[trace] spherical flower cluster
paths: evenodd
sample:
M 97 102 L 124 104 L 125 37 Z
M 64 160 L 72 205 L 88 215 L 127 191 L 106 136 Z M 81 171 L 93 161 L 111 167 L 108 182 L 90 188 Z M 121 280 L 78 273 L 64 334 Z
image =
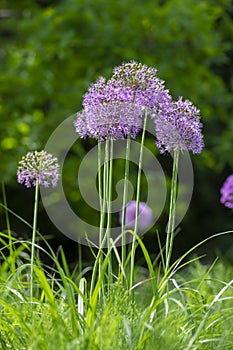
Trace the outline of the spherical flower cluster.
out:
M 99 78 L 96 83 L 91 85 L 88 91 L 84 96 L 83 103 L 84 109 L 80 112 L 78 112 L 74 123 L 76 132 L 83 138 L 88 136 L 103 140 L 108 137 L 115 140 L 125 138 L 128 134 L 134 139 L 141 128 L 143 111 L 141 107 L 132 103 L 132 99 L 127 87 L 125 90 L 113 81 L 107 81 L 103 78 Z
M 139 212 L 138 219 L 138 228 L 139 230 L 143 230 L 147 228 L 152 224 L 153 220 L 153 214 L 151 209 L 147 204 L 143 202 L 139 202 L 139 206 L 138 211 Z M 128 201 L 126 208 L 125 220 L 125 224 L 126 228 L 130 229 L 134 229 L 136 216 L 136 202 L 137 201 L 133 200 L 129 202 Z M 122 212 L 120 212 L 120 216 L 119 219 L 121 225 L 122 223 Z
M 228 176 L 222 187 L 220 191 L 221 195 L 220 202 L 226 206 L 228 208 L 229 208 L 233 209 L 233 175 L 229 175 L 231 176 Z
M 21 161 L 19 161 L 18 170 L 17 172 L 18 182 L 25 185 L 27 187 L 36 186 L 36 182 L 45 187 L 49 187 L 51 184 L 53 188 L 56 186 L 59 179 L 59 169 L 60 169 L 57 158 L 52 156 L 51 154 L 43 150 L 41 151 L 37 151 L 29 152 L 24 156 L 23 156 Z
M 183 101 L 181 96 L 178 101 L 165 104 L 161 107 L 156 115 L 154 115 L 154 121 L 155 121 L 157 145 L 161 153 L 175 151 L 177 150 L 182 151 L 189 150 L 195 153 L 200 153 L 204 145 L 203 142 L 203 136 L 201 131 L 202 127 L 200 120 L 200 111 L 188 100 Z
M 130 61 L 132 62 L 124 63 L 120 66 L 114 68 L 113 75 L 111 80 L 117 82 L 120 87 L 124 88 L 128 88 L 131 93 L 131 98 L 133 102 L 143 107 L 148 109 L 149 115 L 152 111 L 157 111 L 157 108 L 165 103 L 171 102 L 171 97 L 168 92 L 164 87 L 164 81 L 160 80 L 156 75 L 158 69 L 150 67 L 134 61 Z

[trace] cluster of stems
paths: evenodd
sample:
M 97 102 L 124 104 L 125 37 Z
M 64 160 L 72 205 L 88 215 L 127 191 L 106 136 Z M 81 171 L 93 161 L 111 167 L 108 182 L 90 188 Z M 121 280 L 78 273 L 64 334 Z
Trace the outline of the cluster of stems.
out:
M 111 253 L 112 249 L 111 232 L 111 218 L 112 212 L 111 208 L 113 175 L 113 162 L 114 140 L 106 138 L 104 147 L 100 139 L 98 143 L 98 179 L 100 214 L 99 237 L 99 252 L 97 256 L 98 268 L 98 277 L 101 273 L 104 259 L 107 255 L 108 262 L 107 279 L 108 289 L 113 281 L 112 260 Z M 134 284 L 135 254 L 137 244 L 139 210 L 141 183 L 142 166 L 143 162 L 143 154 L 147 121 L 147 110 L 144 116 L 144 118 L 138 162 L 138 169 L 136 189 L 136 202 L 134 232 L 132 236 L 132 243 L 127 246 L 127 241 L 126 237 L 129 232 L 126 225 L 126 209 L 128 197 L 128 187 L 130 172 L 129 164 L 130 160 L 131 140 L 128 135 L 126 142 L 125 155 L 124 186 L 123 185 L 122 203 L 121 238 L 121 259 L 119 269 L 119 273 L 123 271 L 123 277 L 124 283 L 131 291 Z M 179 158 L 179 151 L 174 151 L 173 168 L 171 184 L 170 204 L 165 251 L 165 274 L 168 270 L 170 265 L 174 238 L 175 220 L 175 213 L 177 189 L 178 166 Z M 101 290 L 102 296 L 105 291 L 103 282 Z M 107 252 L 104 253 L 104 246 L 107 246 Z M 93 277 L 97 277 L 96 270 Z M 102 159 L 103 161 L 103 168 L 102 167 Z M 129 263 L 129 268 L 126 267 Z

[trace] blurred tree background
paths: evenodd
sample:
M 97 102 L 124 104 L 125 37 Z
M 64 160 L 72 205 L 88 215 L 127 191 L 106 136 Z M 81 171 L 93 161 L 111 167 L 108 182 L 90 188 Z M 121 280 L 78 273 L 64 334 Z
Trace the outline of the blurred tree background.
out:
M 0 0 L 0 122 L 0 175 L 6 186 L 8 207 L 26 219 L 31 221 L 33 197 L 33 191 L 16 183 L 17 162 L 26 152 L 36 149 L 42 149 L 53 131 L 63 120 L 81 109 L 82 97 L 91 82 L 101 75 L 109 77 L 114 66 L 133 59 L 157 68 L 159 77 L 165 81 L 167 87 L 175 99 L 181 95 L 191 100 L 201 111 L 205 141 L 205 148 L 201 155 L 192 156 L 195 175 L 194 193 L 190 207 L 181 225 L 181 232 L 176 241 L 176 247 L 179 252 L 211 234 L 232 228 L 233 217 L 232 212 L 219 203 L 219 191 L 225 178 L 233 172 L 233 99 L 232 95 L 233 81 L 233 5 L 231 0 L 211 0 L 205 1 L 185 0 L 108 0 L 10 0 Z M 94 143 L 90 140 L 74 146 L 67 159 L 64 180 L 67 195 L 74 208 L 80 206 L 80 198 L 76 185 L 77 166 L 88 148 Z M 49 221 L 44 219 L 40 225 L 42 233 L 54 233 L 56 238 L 65 241 Z M 12 229 L 22 236 L 27 232 L 26 227 L 12 216 Z M 3 209 L 1 209 L 1 230 L 6 227 Z M 162 217 L 159 223 L 161 232 L 166 219 Z M 149 235 L 145 239 L 156 241 L 155 234 Z M 228 247 L 231 242 L 227 239 L 223 243 Z

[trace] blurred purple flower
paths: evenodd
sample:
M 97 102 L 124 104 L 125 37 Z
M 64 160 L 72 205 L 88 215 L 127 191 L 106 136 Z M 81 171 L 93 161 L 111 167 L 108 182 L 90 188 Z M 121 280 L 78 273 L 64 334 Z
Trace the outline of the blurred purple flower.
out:
M 53 188 L 56 186 L 60 176 L 59 171 L 60 167 L 59 166 L 57 158 L 52 156 L 51 154 L 46 152 L 42 150 L 43 151 L 38 151 L 28 152 L 22 159 L 19 163 L 17 172 L 18 182 L 25 185 L 27 187 L 36 186 L 36 182 L 38 179 L 39 184 L 45 187 L 49 187 L 51 184 Z
M 168 151 L 169 152 L 177 150 L 183 151 L 190 150 L 194 153 L 200 153 L 204 145 L 203 140 L 203 136 L 201 131 L 202 127 L 200 120 L 200 111 L 188 100 L 183 101 L 181 96 L 176 102 L 166 103 L 161 106 L 157 114 L 153 116 L 155 122 L 157 145 L 161 153 Z
M 233 175 L 229 175 L 231 176 L 228 176 L 223 185 L 220 191 L 221 195 L 220 202 L 226 206 L 228 208 L 229 208 L 233 209 Z
M 141 230 L 148 228 L 153 221 L 153 214 L 151 209 L 147 204 L 143 202 L 139 202 L 138 228 Z M 126 228 L 130 229 L 134 229 L 135 224 L 136 212 L 136 202 L 137 201 L 133 200 L 129 202 L 128 202 L 126 206 L 125 223 Z M 122 212 L 120 212 L 120 216 L 119 219 L 121 225 L 122 223 Z

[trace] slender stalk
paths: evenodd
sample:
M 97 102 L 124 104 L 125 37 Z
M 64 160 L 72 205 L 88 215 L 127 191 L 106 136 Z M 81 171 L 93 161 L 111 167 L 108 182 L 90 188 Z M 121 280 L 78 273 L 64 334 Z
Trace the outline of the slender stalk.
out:
M 78 245 L 78 271 L 80 277 L 82 273 L 82 246 L 79 242 Z
M 175 223 L 176 205 L 177 187 L 178 173 L 179 155 L 179 151 L 174 151 L 173 168 L 172 172 L 171 189 L 170 199 L 169 216 L 167 231 L 166 244 L 166 258 L 165 273 L 168 271 L 170 263 L 172 253 L 174 238 Z
M 3 203 L 5 207 L 5 216 L 7 228 L 7 230 L 9 237 L 9 244 L 13 243 L 12 242 L 12 238 L 11 234 L 10 223 L 9 216 L 7 208 L 7 201 L 5 188 L 5 184 L 2 180 L 2 191 L 3 199 Z
M 2 180 L 2 192 L 4 208 L 5 216 L 7 231 L 9 239 L 9 249 L 10 257 L 13 257 L 12 238 L 10 224 L 9 216 L 8 211 L 7 200 L 5 186 L 4 182 Z M 13 261 L 10 262 L 12 262 L 11 267 L 15 271 Z
M 98 185 L 99 195 L 100 215 L 99 236 L 99 251 L 98 255 L 99 277 L 101 274 L 104 254 L 103 253 L 103 246 L 104 234 L 103 236 L 105 220 L 106 204 L 106 175 L 107 173 L 106 164 L 104 161 L 104 166 L 103 173 L 101 169 L 102 163 L 102 152 L 101 141 L 99 138 L 98 143 Z M 92 281 L 91 291 L 93 290 L 96 276 L 96 270 L 94 266 Z M 101 283 L 100 292 L 99 296 L 101 299 L 101 294 L 104 295 L 104 283 Z
M 30 292 L 31 302 L 33 298 L 33 269 L 35 253 L 36 234 L 37 223 L 38 211 L 38 207 L 39 189 L 39 183 L 37 179 L 35 189 L 34 212 L 33 222 L 32 241 L 31 256 L 30 267 Z
M 109 165 L 109 140 L 107 137 L 105 144 L 104 167 L 103 165 L 103 180 L 102 182 L 100 178 L 99 180 L 99 189 L 102 196 L 102 201 L 100 197 L 100 205 L 101 213 L 100 218 L 99 241 L 99 246 L 101 250 L 100 252 L 99 259 L 99 276 L 101 275 L 103 260 L 103 253 L 102 249 L 103 249 L 104 242 L 107 238 L 107 248 L 109 249 L 110 240 L 109 239 L 109 219 L 110 221 L 109 214 L 109 208 L 108 204 L 109 198 L 109 170 L 110 172 Z M 108 215 L 107 218 L 107 226 L 105 234 L 103 235 L 105 220 L 106 214 L 106 210 Z M 100 297 L 101 299 L 101 294 L 104 295 L 104 279 L 101 284 L 100 293 Z M 101 163 L 101 147 L 99 144 L 99 154 L 98 158 L 99 166 Z M 102 174 L 99 170 L 99 176 L 101 176 L 102 178 Z M 101 186 L 103 182 L 103 191 L 101 187 Z
M 129 169 L 130 149 L 130 135 L 128 135 L 127 140 L 126 146 L 125 161 L 125 166 L 124 183 L 123 194 L 122 213 L 122 222 L 121 226 L 122 236 L 122 245 L 121 264 L 124 269 L 124 267 L 126 259 L 126 238 L 125 225 L 126 213 L 126 209 L 128 193 L 128 189 Z
M 108 185 L 107 206 L 107 226 L 106 230 L 107 244 L 108 251 L 109 253 L 111 249 L 111 224 L 112 212 L 111 214 L 112 206 L 112 192 L 113 162 L 113 158 L 114 142 L 113 138 L 111 138 L 110 143 L 110 148 L 108 157 L 109 161 L 108 176 L 109 174 L 108 181 Z M 112 282 L 112 257 L 110 252 L 109 256 L 108 263 L 108 287 Z
M 102 214 L 103 202 L 103 198 L 102 181 L 102 172 L 101 168 L 102 164 L 102 154 L 101 145 L 101 141 L 99 138 L 98 143 L 98 184 L 99 200 L 100 210 L 100 214 Z M 102 232 L 102 228 L 101 226 L 100 232 L 100 236 L 99 238 L 101 239 Z M 102 240 L 100 240 L 99 245 L 100 245 Z
M 13 255 L 12 237 L 10 223 L 8 209 L 6 193 L 4 180 L 3 182 L 2 180 L 2 191 L 4 208 L 6 224 L 9 241 L 9 261 L 11 265 L 11 271 L 14 272 L 15 272 L 15 265 Z
M 102 244 L 103 238 L 103 232 L 104 220 L 105 214 L 103 210 L 103 200 L 102 179 L 103 181 L 102 176 L 101 163 L 102 159 L 101 150 L 101 141 L 99 138 L 98 143 L 98 184 L 99 198 L 100 212 L 100 216 L 99 235 L 99 247 L 100 251 L 99 266 L 99 277 L 101 273 L 101 268 L 103 260 L 103 255 L 102 248 L 100 248 Z
M 142 167 L 143 157 L 143 153 L 145 137 L 147 120 L 147 111 L 146 109 L 145 113 L 143 126 L 141 142 L 139 158 L 138 171 L 137 181 L 136 198 L 135 222 L 134 231 L 137 236 L 138 233 L 138 219 L 139 209 L 140 195 L 141 179 Z M 134 235 L 133 238 L 131 249 L 132 251 L 130 265 L 130 275 L 129 288 L 131 289 L 133 285 L 134 281 L 134 274 L 135 254 L 136 238 Z
M 105 144 L 105 150 L 104 161 L 103 178 L 103 206 L 102 208 L 104 213 L 106 213 L 108 197 L 109 179 L 109 144 L 109 140 L 107 137 Z

